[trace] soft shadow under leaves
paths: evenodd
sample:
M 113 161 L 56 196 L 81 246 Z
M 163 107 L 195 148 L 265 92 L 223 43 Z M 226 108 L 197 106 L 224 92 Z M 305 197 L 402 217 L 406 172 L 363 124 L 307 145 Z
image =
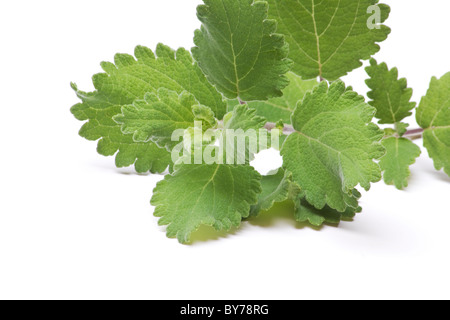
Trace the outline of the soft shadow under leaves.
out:
M 278 225 L 289 225 L 300 230 L 305 228 L 309 228 L 320 232 L 325 226 L 338 227 L 340 224 L 332 224 L 326 223 L 321 227 L 314 226 L 307 222 L 302 223 L 295 221 L 294 214 L 294 205 L 292 201 L 286 201 L 284 202 L 275 204 L 270 210 L 261 212 L 257 217 L 250 217 L 243 220 L 241 227 L 238 228 L 234 227 L 229 231 L 218 231 L 209 226 L 201 226 L 197 231 L 192 234 L 190 244 L 194 244 L 208 241 L 224 239 L 238 234 L 248 225 L 265 228 L 271 228 Z M 352 221 L 351 219 L 345 221 Z

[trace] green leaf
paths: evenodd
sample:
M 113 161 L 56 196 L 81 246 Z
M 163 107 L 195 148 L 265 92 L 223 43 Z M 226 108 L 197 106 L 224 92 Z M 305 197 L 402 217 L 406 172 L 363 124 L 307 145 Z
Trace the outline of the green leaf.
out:
M 257 216 L 261 211 L 265 211 L 270 209 L 274 204 L 278 202 L 282 202 L 288 199 L 292 188 L 292 178 L 290 174 L 286 173 L 284 169 L 280 168 L 276 173 L 270 173 L 267 175 L 262 177 L 261 181 L 262 191 L 258 198 L 258 204 L 251 206 L 250 216 Z
M 361 212 L 362 208 L 357 205 L 354 207 L 349 207 L 343 212 L 339 212 L 327 206 L 321 209 L 316 209 L 313 205 L 309 204 L 305 198 L 305 194 L 295 183 L 291 182 L 291 186 L 289 194 L 289 198 L 295 203 L 295 210 L 294 214 L 296 221 L 302 223 L 307 222 L 316 227 L 320 227 L 325 223 L 334 224 L 338 224 L 343 220 L 347 221 L 353 219 L 356 214 Z M 361 193 L 354 189 L 351 193 L 351 197 L 353 197 L 356 204 L 358 204 L 358 202 L 361 197 Z
M 367 24 L 373 14 L 367 12 L 369 7 L 378 3 L 378 0 L 273 0 L 269 0 L 269 17 L 278 21 L 278 31 L 286 35 L 286 40 L 290 45 L 290 52 L 289 56 L 294 62 L 293 71 L 305 79 L 310 79 L 320 77 L 330 80 L 335 80 L 345 75 L 352 70 L 362 66 L 361 60 L 367 60 L 381 48 L 375 42 L 381 42 L 385 40 L 390 32 L 389 28 L 383 25 L 378 28 L 370 29 Z M 381 24 L 388 18 L 390 11 L 389 5 L 379 4 Z
M 339 224 L 343 220 L 351 220 L 356 214 L 362 211 L 361 207 L 354 208 L 348 207 L 345 212 L 339 212 L 334 210 L 327 206 L 322 209 L 318 209 L 311 205 L 305 201 L 299 201 L 296 203 L 295 216 L 296 221 L 301 222 L 308 222 L 312 225 L 318 227 L 322 226 L 324 223 L 335 224 Z
M 224 129 L 231 129 L 236 130 L 241 129 L 244 131 L 251 129 L 257 130 L 258 129 L 263 128 L 266 122 L 266 119 L 262 117 L 256 115 L 256 109 L 250 108 L 246 105 L 239 105 L 231 112 L 225 117 L 224 122 Z
M 396 122 L 394 128 L 386 128 L 384 129 L 385 137 L 401 137 L 406 134 L 409 126 L 409 124 L 401 122 Z
M 382 157 L 379 164 L 384 174 L 384 179 L 387 184 L 394 184 L 398 189 L 402 189 L 408 187 L 408 179 L 411 173 L 409 169 L 409 166 L 415 163 L 416 159 L 420 156 L 421 152 L 420 148 L 409 139 L 403 138 L 392 137 L 383 140 L 382 143 L 386 150 L 386 155 Z
M 196 30 L 194 40 L 196 47 L 192 49 L 193 55 L 210 82 L 229 99 L 239 98 L 245 101 L 262 100 L 283 95 L 280 91 L 290 83 L 284 75 L 291 68 L 291 62 L 287 57 L 289 50 L 283 36 L 275 33 L 276 29 L 276 22 L 272 20 L 267 20 L 268 7 L 267 2 L 248 0 L 204 0 L 205 5 L 200 5 L 197 10 L 197 15 L 202 24 L 201 30 Z
M 373 106 L 377 109 L 376 118 L 380 119 L 379 123 L 386 124 L 393 124 L 401 121 L 412 114 L 411 110 L 415 108 L 416 104 L 415 102 L 410 102 L 413 92 L 413 90 L 407 87 L 407 80 L 404 78 L 398 79 L 398 72 L 397 68 L 389 69 L 385 63 L 378 64 L 376 60 L 371 59 L 370 66 L 365 69 L 370 78 L 365 82 L 372 91 L 367 94 L 370 99 L 369 104 Z
M 143 100 L 137 100 L 131 105 L 122 107 L 122 113 L 113 118 L 117 123 L 121 125 L 122 132 L 126 134 L 133 134 L 133 140 L 137 142 L 143 142 L 154 141 L 159 147 L 166 148 L 169 152 L 178 142 L 171 141 L 173 131 L 177 129 L 186 129 L 194 124 L 194 115 L 192 111 L 193 106 L 198 104 L 194 96 L 185 91 L 180 95 L 173 91 L 164 88 L 160 88 L 157 94 L 150 93 L 145 95 Z
M 167 175 L 164 180 L 158 183 L 154 191 L 151 203 L 156 207 L 154 215 L 162 218 L 158 221 L 160 225 L 167 225 L 167 237 L 177 237 L 180 243 L 186 243 L 190 241 L 190 235 L 202 225 L 212 226 L 217 230 L 228 230 L 233 226 L 239 226 L 242 219 L 249 216 L 250 206 L 256 203 L 258 195 L 261 191 L 260 181 L 261 177 L 251 166 L 214 165 L 183 165 L 171 175 Z
M 294 182 L 298 184 L 304 193 L 307 201 L 320 210 L 327 205 L 333 209 L 343 212 L 349 207 L 358 208 L 357 202 L 352 194 L 354 188 L 359 184 L 367 191 L 370 187 L 370 183 L 381 180 L 381 171 L 379 165 L 373 161 L 382 157 L 386 151 L 379 142 L 383 136 L 383 132 L 371 121 L 376 110 L 364 102 L 364 98 L 351 90 L 347 89 L 342 81 L 336 81 L 329 88 L 327 83 L 323 82 L 310 93 L 307 93 L 304 99 L 297 107 L 292 117 L 293 126 L 296 131 L 288 137 L 283 146 L 281 152 L 286 170 L 292 172 Z
M 120 112 L 120 106 L 109 104 L 106 97 L 100 96 L 97 92 L 91 93 L 86 93 L 78 90 L 75 84 L 72 84 L 73 89 L 77 92 L 78 97 L 85 101 L 72 107 L 71 111 L 77 119 L 82 121 L 89 120 L 80 130 L 79 134 L 88 140 L 95 141 L 99 139 L 97 150 L 99 154 L 106 156 L 112 156 L 116 154 L 115 162 L 116 166 L 120 168 L 134 165 L 137 172 L 144 173 L 149 171 L 153 173 L 163 173 L 171 163 L 170 153 L 166 149 L 160 148 L 155 144 L 151 142 L 147 143 L 140 143 L 134 142 L 131 135 L 125 135 L 121 132 L 120 127 L 117 123 L 112 120 L 113 116 Z
M 416 114 L 418 123 L 424 130 L 424 144 L 427 149 L 430 156 L 434 161 L 435 168 L 439 170 L 443 169 L 450 177 L 450 73 L 448 73 L 440 79 L 433 77 L 431 81 L 430 87 L 426 95 L 422 99 Z
M 195 105 L 192 107 L 192 111 L 194 115 L 195 121 L 199 121 L 203 123 L 202 124 L 203 130 L 206 130 L 210 128 L 215 128 L 217 125 L 217 121 L 214 114 L 211 109 L 205 106 L 199 105 Z
M 314 226 L 320 226 L 326 223 L 337 224 L 342 220 L 348 220 L 353 218 L 355 214 L 361 212 L 361 207 L 353 208 L 349 207 L 342 213 L 332 209 L 327 206 L 320 210 L 315 208 L 306 201 L 302 191 L 296 184 L 292 182 L 292 175 L 281 168 L 276 173 L 272 173 L 266 176 L 263 176 L 261 181 L 262 191 L 258 199 L 258 204 L 251 207 L 250 216 L 256 216 L 262 211 L 269 210 L 275 203 L 284 201 L 290 199 L 295 203 L 295 219 L 299 222 L 308 222 Z M 361 196 L 360 193 L 354 189 L 353 196 L 357 202 Z
M 303 80 L 298 76 L 290 71 L 287 75 L 291 83 L 283 91 L 283 97 L 272 98 L 266 101 L 253 101 L 247 103 L 249 107 L 256 109 L 257 115 L 262 116 L 270 122 L 275 122 L 282 121 L 287 124 L 290 124 L 290 117 L 298 102 L 302 100 L 306 92 L 310 91 L 318 84 L 317 80 Z M 240 104 L 239 100 L 228 100 L 229 110 Z
M 246 105 L 241 105 L 225 115 L 223 123 L 220 128 L 214 127 L 210 131 L 203 121 L 203 131 L 197 126 L 188 127 L 184 132 L 184 149 L 190 140 L 190 147 L 187 147 L 188 153 L 183 155 L 175 165 L 176 168 L 181 163 L 199 163 L 200 156 L 203 155 L 203 161 L 208 164 L 215 163 L 237 164 L 239 165 L 248 164 L 260 150 L 266 149 L 270 146 L 271 136 L 269 132 L 263 128 L 266 122 L 264 118 L 257 116 L 255 110 L 250 108 Z M 199 138 L 201 134 L 203 139 Z
M 396 123 L 396 130 L 397 134 L 401 137 L 407 132 L 409 125 L 409 124 L 401 122 L 397 122 L 399 123 Z
M 254 155 L 264 149 L 271 146 L 269 145 L 270 133 L 263 128 L 266 122 L 264 118 L 256 115 L 256 110 L 248 107 L 247 105 L 239 105 L 231 112 L 226 115 L 224 119 L 224 132 L 225 136 L 224 143 L 226 147 L 233 146 L 235 161 L 238 159 L 245 159 L 245 163 L 248 163 L 254 159 Z M 225 155 L 229 158 L 231 154 L 229 152 Z M 246 148 L 241 148 L 243 144 Z
M 132 104 L 136 100 L 143 99 L 146 93 L 157 93 L 158 89 L 162 87 L 175 91 L 180 94 L 184 91 L 188 91 L 202 104 L 211 108 L 220 119 L 226 111 L 226 104 L 222 101 L 222 97 L 208 82 L 198 67 L 193 61 L 189 52 L 181 48 L 176 52 L 161 44 L 156 49 L 157 59 L 150 49 L 138 46 L 135 51 L 136 59 L 129 55 L 119 54 L 115 56 L 115 64 L 105 62 L 101 64 L 105 72 L 94 76 L 93 81 L 96 91 L 89 93 L 78 90 L 77 85 L 71 84 L 82 102 L 72 107 L 71 111 L 78 120 L 86 121 L 80 132 L 81 136 L 91 141 L 99 140 L 98 151 L 102 155 L 111 156 L 117 153 L 116 162 L 118 167 L 128 166 L 134 163 L 137 171 L 142 172 L 148 171 L 157 172 L 164 171 L 171 161 L 170 154 L 152 143 L 138 143 L 133 141 L 132 136 L 123 134 L 120 129 L 120 125 L 113 121 L 113 117 L 121 112 L 121 106 Z

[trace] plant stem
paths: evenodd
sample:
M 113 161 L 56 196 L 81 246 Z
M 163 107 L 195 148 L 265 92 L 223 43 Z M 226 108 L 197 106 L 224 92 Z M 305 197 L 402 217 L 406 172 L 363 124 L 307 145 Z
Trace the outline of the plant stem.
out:
M 402 136 L 404 137 L 413 140 L 422 139 L 424 130 L 420 128 L 419 129 L 415 129 L 409 130 Z M 291 126 L 293 125 L 288 125 L 284 124 L 283 134 L 288 135 L 292 134 L 296 130 Z M 269 131 L 275 128 L 276 124 L 271 122 L 267 122 L 265 126 L 265 128 Z
M 409 130 L 402 136 L 406 138 L 413 140 L 421 139 L 423 136 L 424 129 L 420 128 L 419 129 L 415 129 Z
M 394 128 L 398 135 L 399 131 L 399 122 L 397 122 L 394 124 Z

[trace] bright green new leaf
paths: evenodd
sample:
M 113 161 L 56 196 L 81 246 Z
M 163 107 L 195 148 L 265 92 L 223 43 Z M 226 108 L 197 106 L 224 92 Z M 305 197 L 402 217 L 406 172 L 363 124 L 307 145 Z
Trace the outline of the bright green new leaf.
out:
M 205 106 L 199 105 L 195 105 L 192 107 L 192 111 L 194 114 L 194 120 L 197 121 L 202 122 L 202 126 L 203 130 L 207 130 L 207 129 L 216 127 L 217 125 L 217 119 L 216 119 L 214 114 L 211 109 Z
M 265 211 L 270 209 L 274 204 L 278 202 L 282 202 L 288 199 L 292 188 L 292 178 L 290 174 L 286 173 L 284 169 L 280 168 L 276 173 L 270 173 L 267 175 L 262 177 L 261 181 L 262 191 L 258 198 L 258 204 L 251 206 L 250 216 L 257 216 L 261 211 Z
M 384 129 L 385 137 L 401 137 L 406 134 L 409 126 L 409 124 L 401 122 L 397 122 L 394 128 L 389 128 L 389 127 Z
M 361 60 L 367 60 L 381 48 L 375 42 L 381 42 L 385 40 L 390 32 L 389 28 L 383 25 L 376 24 L 376 12 L 374 16 L 371 9 L 379 12 L 380 23 L 384 22 L 389 16 L 390 10 L 389 6 L 380 3 L 377 10 L 372 6 L 377 4 L 379 0 L 269 0 L 269 17 L 278 21 L 278 31 L 286 35 L 286 39 L 290 46 L 290 52 L 289 56 L 294 62 L 293 71 L 305 79 L 320 77 L 330 80 L 335 80 L 345 75 L 352 70 L 362 66 Z
M 197 15 L 202 24 L 201 30 L 196 30 L 194 40 L 196 47 L 192 49 L 193 55 L 210 82 L 229 99 L 239 98 L 245 101 L 262 100 L 283 95 L 281 91 L 290 83 L 284 75 L 291 68 L 291 62 L 287 57 L 289 50 L 283 36 L 275 33 L 276 29 L 276 21 L 267 20 L 268 7 L 267 2 L 248 0 L 204 0 L 205 5 L 200 5 L 197 10 Z
M 205 112 L 200 115 L 195 106 L 193 109 L 196 116 L 196 120 L 203 120 L 202 130 L 198 127 L 191 126 L 185 130 L 184 141 L 185 147 L 188 140 L 191 144 L 191 146 L 189 154 L 184 154 L 175 166 L 178 167 L 179 162 L 188 163 L 200 163 L 194 159 L 200 159 L 201 154 L 208 164 L 215 163 L 238 164 L 238 165 L 247 164 L 251 161 L 256 153 L 270 146 L 270 134 L 267 130 L 263 128 L 266 122 L 264 118 L 257 116 L 255 110 L 250 108 L 246 105 L 241 105 L 225 115 L 223 123 L 220 128 L 208 126 L 210 119 L 206 122 L 203 118 L 209 118 Z M 203 119 L 197 119 L 198 115 Z M 200 134 L 202 139 L 200 142 Z
M 434 160 L 435 168 L 439 170 L 443 169 L 450 177 L 450 73 L 448 73 L 438 80 L 435 76 L 431 81 L 430 87 L 426 95 L 422 99 L 416 114 L 418 124 L 425 130 L 424 135 L 424 144 L 428 151 L 430 156 Z
M 154 191 L 151 203 L 156 207 L 154 215 L 162 218 L 158 221 L 160 225 L 167 225 L 167 237 L 177 237 L 180 243 L 186 243 L 190 241 L 190 235 L 202 225 L 212 226 L 217 230 L 228 230 L 233 226 L 239 226 L 242 219 L 248 217 L 251 205 L 256 204 L 258 195 L 261 191 L 260 178 L 259 173 L 249 166 L 217 165 L 183 165 L 171 175 L 167 175 L 164 180 L 158 183 Z
M 409 169 L 409 166 L 415 163 L 416 159 L 420 156 L 421 152 L 420 148 L 410 140 L 405 138 L 390 137 L 382 141 L 383 146 L 386 148 L 386 154 L 381 159 L 379 164 L 384 174 L 384 179 L 387 184 L 394 184 L 398 189 L 402 189 L 408 187 L 408 179 L 411 173 Z
M 194 115 L 192 110 L 193 106 L 198 104 L 194 96 L 185 91 L 180 95 L 173 91 L 164 88 L 160 88 L 157 94 L 146 94 L 143 100 L 138 100 L 132 105 L 122 107 L 122 113 L 113 118 L 117 123 L 122 125 L 122 132 L 126 134 L 133 134 L 133 140 L 137 142 L 144 142 L 153 141 L 160 147 L 165 147 L 169 152 L 178 142 L 171 141 L 172 133 L 178 129 L 186 129 L 194 124 Z
M 71 111 L 77 119 L 88 122 L 81 128 L 80 135 L 85 138 L 92 141 L 99 140 L 98 151 L 102 155 L 111 156 L 119 152 L 116 157 L 116 163 L 118 167 L 128 166 L 134 164 L 138 172 L 159 172 L 164 171 L 170 162 L 170 155 L 166 150 L 158 148 L 155 144 L 134 142 L 131 135 L 126 135 L 121 132 L 120 127 L 112 118 L 121 112 L 121 106 L 132 104 L 136 100 L 143 99 L 146 93 L 156 93 L 158 89 L 163 87 L 180 93 L 186 91 L 194 95 L 198 102 L 211 108 L 219 119 L 226 113 L 226 104 L 222 101 L 222 97 L 208 82 L 192 58 L 188 51 L 180 49 L 176 52 L 165 46 L 160 44 L 156 51 L 157 59 L 150 49 L 138 46 L 135 51 L 136 59 L 130 55 L 118 54 L 115 58 L 115 64 L 103 62 L 102 67 L 105 72 L 94 76 L 93 81 L 96 91 L 89 93 L 82 92 L 73 84 L 73 88 L 82 102 L 72 107 Z
M 326 205 L 343 213 L 348 207 L 357 208 L 359 204 L 352 194 L 353 190 L 358 184 L 368 191 L 371 182 L 378 182 L 381 178 L 380 166 L 373 161 L 382 157 L 386 151 L 379 142 L 383 136 L 383 132 L 371 121 L 376 110 L 364 102 L 364 98 L 360 96 L 355 92 L 347 89 L 342 81 L 336 81 L 329 88 L 327 83 L 323 82 L 304 98 L 298 105 L 292 116 L 292 123 L 296 131 L 287 138 L 281 150 L 285 169 L 293 173 L 293 181 L 299 185 L 308 202 L 318 209 L 323 209 Z
M 272 98 L 266 101 L 256 101 L 248 102 L 249 107 L 256 109 L 256 113 L 271 122 L 275 122 L 282 121 L 287 124 L 290 124 L 290 117 L 298 102 L 301 101 L 306 93 L 318 85 L 317 80 L 303 80 L 298 76 L 290 71 L 287 75 L 291 83 L 283 90 L 283 97 Z M 240 104 L 238 100 L 228 100 L 227 102 L 230 110 L 236 106 Z
M 372 91 L 367 94 L 370 99 L 369 104 L 373 106 L 377 109 L 376 118 L 380 119 L 379 123 L 386 124 L 393 124 L 401 121 L 412 114 L 411 110 L 415 108 L 416 103 L 410 101 L 413 93 L 412 89 L 407 87 L 407 80 L 404 78 L 398 79 L 398 72 L 397 68 L 389 69 L 385 63 L 378 64 L 376 60 L 371 59 L 370 66 L 365 69 L 370 78 L 365 82 Z
M 227 149 L 231 147 L 234 152 L 232 153 L 228 151 L 225 155 L 230 159 L 234 154 L 234 163 L 241 164 L 245 158 L 245 163 L 249 163 L 254 158 L 254 154 L 270 146 L 269 144 L 270 134 L 263 128 L 266 122 L 264 118 L 256 115 L 256 110 L 248 107 L 247 105 L 239 105 L 232 111 L 225 116 L 224 121 L 224 132 L 225 137 L 223 141 Z
M 407 132 L 409 125 L 409 124 L 401 122 L 397 122 L 395 128 L 396 126 L 396 131 L 399 136 L 401 137 Z
M 231 129 L 236 130 L 241 129 L 244 131 L 251 129 L 257 130 L 263 127 L 266 123 L 266 119 L 257 115 L 256 114 L 256 109 L 250 108 L 246 105 L 238 105 L 234 110 L 227 114 L 224 120 L 224 129 Z

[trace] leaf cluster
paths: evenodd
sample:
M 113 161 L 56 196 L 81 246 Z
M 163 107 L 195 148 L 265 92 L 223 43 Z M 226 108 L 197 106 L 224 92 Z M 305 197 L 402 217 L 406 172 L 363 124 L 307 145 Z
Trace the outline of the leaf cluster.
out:
M 205 0 L 196 11 L 202 27 L 194 32 L 195 48 L 174 50 L 162 44 L 154 50 L 141 46 L 136 47 L 134 55 L 117 54 L 113 62 L 101 62 L 104 72 L 93 76 L 94 92 L 84 92 L 71 84 L 81 101 L 70 109 L 77 119 L 85 122 L 80 131 L 81 137 L 98 142 L 98 152 L 105 156 L 116 156 L 116 167 L 135 166 L 137 172 L 168 173 L 156 187 L 151 201 L 160 225 L 167 226 L 167 235 L 187 244 L 200 225 L 211 226 L 218 230 L 229 230 L 240 225 L 242 220 L 254 217 L 270 209 L 276 202 L 293 201 L 295 208 L 293 219 L 316 226 L 350 220 L 361 211 L 359 187 L 368 191 L 372 184 L 382 179 L 398 188 L 406 188 L 410 174 L 409 168 L 421 153 L 420 148 L 410 140 L 404 119 L 411 115 L 417 103 L 411 102 L 412 92 L 404 78 L 399 79 L 397 68 L 389 69 L 385 63 L 379 64 L 371 57 L 381 49 L 378 44 L 388 37 L 390 29 L 383 24 L 389 16 L 390 7 L 375 0 L 266 0 Z M 417 109 L 417 121 L 424 131 L 424 143 L 438 170 L 443 169 L 450 176 L 450 73 L 439 79 L 433 78 L 428 92 Z M 251 165 L 254 154 L 265 148 L 265 139 L 270 139 L 274 130 L 288 128 L 291 134 L 280 137 L 283 167 L 262 177 Z M 369 102 L 339 79 L 368 61 Z M 258 131 L 258 136 L 247 139 L 241 150 L 219 151 L 217 142 L 234 143 L 223 139 L 228 129 L 243 132 L 250 129 Z M 202 158 L 192 164 L 188 160 L 197 160 L 198 152 L 216 160 L 212 165 Z M 178 144 L 172 137 L 177 130 L 189 144 Z M 368 24 L 374 17 L 369 9 L 374 7 L 378 24 L 370 28 Z M 391 124 L 392 128 L 381 130 L 373 121 L 374 117 L 382 124 Z M 174 161 L 173 153 L 187 150 L 187 156 Z M 238 157 L 245 152 L 242 163 L 227 161 Z M 203 133 L 201 141 L 194 140 L 198 132 Z M 259 144 L 254 151 L 250 142 Z

